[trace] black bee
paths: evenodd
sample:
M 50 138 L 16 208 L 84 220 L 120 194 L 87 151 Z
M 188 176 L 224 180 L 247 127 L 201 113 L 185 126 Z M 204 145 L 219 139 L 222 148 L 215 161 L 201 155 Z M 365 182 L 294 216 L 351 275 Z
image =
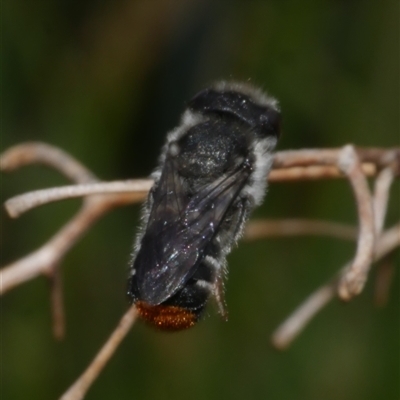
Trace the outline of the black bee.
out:
M 232 246 L 242 234 L 244 225 L 252 209 L 262 202 L 266 188 L 266 179 L 272 165 L 272 152 L 275 148 L 280 131 L 280 113 L 277 101 L 247 83 L 220 82 L 202 91 L 190 100 L 178 126 L 167 135 L 167 140 L 162 150 L 158 168 L 152 174 L 154 183 L 143 209 L 142 226 L 137 238 L 132 259 L 128 293 L 142 318 L 160 329 L 179 330 L 193 326 L 201 315 L 211 294 L 216 300 L 220 313 L 225 316 L 223 294 L 223 279 L 226 272 L 226 257 Z

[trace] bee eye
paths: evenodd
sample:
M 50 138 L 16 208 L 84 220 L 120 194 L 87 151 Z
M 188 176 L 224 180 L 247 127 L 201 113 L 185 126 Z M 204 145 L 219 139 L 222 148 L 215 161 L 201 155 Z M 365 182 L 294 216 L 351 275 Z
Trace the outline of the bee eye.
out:
M 280 112 L 270 108 L 265 111 L 265 112 L 261 114 L 259 118 L 260 128 L 261 128 L 259 132 L 260 136 L 264 137 L 269 136 L 274 136 L 279 137 L 281 129 L 281 116 Z

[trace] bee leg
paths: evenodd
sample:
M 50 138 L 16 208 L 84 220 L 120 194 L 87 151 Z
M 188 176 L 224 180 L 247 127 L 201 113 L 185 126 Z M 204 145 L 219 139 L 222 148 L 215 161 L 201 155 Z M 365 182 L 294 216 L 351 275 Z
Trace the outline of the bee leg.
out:
M 225 300 L 224 284 L 223 277 L 219 274 L 216 279 L 214 285 L 213 295 L 217 305 L 218 311 L 222 318 L 226 321 L 228 320 L 228 313 Z
M 214 275 L 211 291 L 219 313 L 224 320 L 227 320 L 228 316 L 228 312 L 226 306 L 224 292 L 224 279 L 227 273 L 226 267 L 225 256 L 221 257 L 222 254 L 229 254 L 232 244 L 238 240 L 242 234 L 244 225 L 249 215 L 249 210 L 251 210 L 251 201 L 246 197 L 241 197 L 233 204 L 231 209 L 224 222 L 220 228 L 220 232 L 214 240 L 214 251 L 205 257 L 204 263 L 209 266 Z
M 245 223 L 249 217 L 250 211 L 252 208 L 250 200 L 246 197 L 238 199 L 236 203 L 232 205 L 232 207 L 229 213 L 226 218 L 225 222 L 221 226 L 220 231 L 217 240 L 220 250 L 226 254 L 228 254 L 231 250 L 232 245 L 238 241 L 242 235 L 244 228 Z
M 215 257 L 211 255 L 207 255 L 203 260 L 203 264 L 210 272 L 210 281 L 201 280 L 201 286 L 207 287 L 209 291 L 216 303 L 217 309 L 219 313 L 223 319 L 227 320 L 227 311 L 224 296 L 224 284 L 225 266 L 223 261 L 219 257 Z M 205 271 L 204 267 L 202 270 Z M 200 282 L 198 280 L 198 285 Z
M 249 198 L 244 197 L 239 200 L 237 206 L 237 210 L 235 214 L 235 222 L 233 225 L 235 228 L 233 234 L 234 240 L 234 244 L 240 239 L 242 235 L 244 230 L 244 226 L 247 220 L 249 219 L 250 211 L 253 207 Z
M 228 218 L 227 223 L 221 227 L 221 233 L 218 238 L 219 248 L 227 250 L 228 253 L 233 243 L 235 243 L 241 237 L 245 223 L 249 216 L 249 210 L 251 210 L 251 201 L 246 197 L 244 197 L 239 199 L 237 203 L 233 205 L 232 213 Z M 224 320 L 228 320 L 228 313 L 225 300 L 224 289 L 224 278 L 226 274 L 226 267 L 215 259 L 213 259 L 214 270 L 216 275 L 213 286 L 213 296 L 216 302 L 218 311 L 221 316 Z M 214 264 L 218 263 L 217 267 Z

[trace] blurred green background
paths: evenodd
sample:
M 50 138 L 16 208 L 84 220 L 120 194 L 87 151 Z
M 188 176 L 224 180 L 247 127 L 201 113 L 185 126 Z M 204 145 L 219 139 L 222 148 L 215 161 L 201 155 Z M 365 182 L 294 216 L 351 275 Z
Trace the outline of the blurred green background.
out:
M 185 103 L 195 93 L 217 79 L 252 80 L 280 100 L 284 118 L 284 132 L 278 149 L 340 146 L 350 142 L 363 146 L 399 146 L 399 1 L 223 1 L 147 0 L 34 1 L 2 0 L 2 149 L 27 140 L 45 141 L 62 148 L 77 157 L 104 180 L 147 176 L 154 166 L 166 132 L 176 125 Z M 374 271 L 364 293 L 348 305 L 335 301 L 319 314 L 288 351 L 280 353 L 270 348 L 269 337 L 276 326 L 314 289 L 327 280 L 354 253 L 355 244 L 326 238 L 293 238 L 241 243 L 228 258 L 230 270 L 226 296 L 230 314 L 229 322 L 223 322 L 210 304 L 208 316 L 192 330 L 174 334 L 159 333 L 138 322 L 87 395 L 87 399 L 245 399 L 363 400 L 399 398 L 399 276 L 397 269 L 387 307 L 374 307 Z M 34 279 L 2 297 L 1 389 L 2 399 L 55 399 L 74 381 L 87 365 L 116 324 L 128 304 L 125 295 L 128 260 L 140 206 L 132 206 L 113 211 L 100 221 L 66 257 L 62 267 L 67 318 L 67 338 L 61 343 L 52 338 L 48 285 L 44 278 Z M 306 217 L 356 223 L 356 212 L 351 192 L 346 181 L 271 185 L 266 202 L 255 213 L 256 217 Z M 1 256 L 3 265 L 30 252 L 46 241 L 79 207 L 79 200 L 47 205 L 12 221 L 2 212 Z M 35 165 L 2 177 L 2 199 L 25 191 L 67 183 L 57 173 Z M 393 188 L 387 224 L 391 225 L 399 219 L 399 182 Z M 399 266 L 399 250 L 388 261 Z

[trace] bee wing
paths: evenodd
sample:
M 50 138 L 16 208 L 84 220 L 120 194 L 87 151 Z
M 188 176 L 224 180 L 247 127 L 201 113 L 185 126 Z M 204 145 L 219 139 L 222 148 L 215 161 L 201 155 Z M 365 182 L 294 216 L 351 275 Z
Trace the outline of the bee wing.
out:
M 141 247 L 135 260 L 136 282 L 141 299 L 153 305 L 159 304 L 166 300 L 182 287 L 194 273 L 202 259 L 207 248 L 222 222 L 227 211 L 249 177 L 250 171 L 248 167 L 243 166 L 206 185 L 195 195 L 190 199 L 185 195 L 179 178 L 172 161 L 167 160 L 160 181 L 159 185 L 154 194 L 154 200 L 146 232 L 143 238 Z

